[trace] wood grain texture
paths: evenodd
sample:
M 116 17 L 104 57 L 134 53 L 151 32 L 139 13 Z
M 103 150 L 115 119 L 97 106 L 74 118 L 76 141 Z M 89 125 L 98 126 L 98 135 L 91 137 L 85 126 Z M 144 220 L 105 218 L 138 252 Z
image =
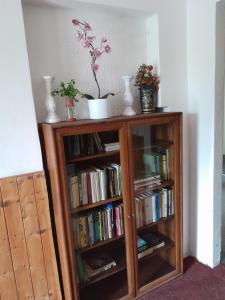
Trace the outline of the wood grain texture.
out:
M 53 242 L 46 189 L 45 177 L 43 172 L 30 174 L 2 179 L 0 179 L 0 237 L 1 241 L 0 248 L 0 300 L 27 299 L 47 300 L 54 299 L 62 299 L 59 282 Z M 38 181 L 40 175 L 42 183 Z
M 0 194 L 0 299 L 7 299 L 16 300 L 18 297 L 16 285 L 15 278 L 13 270 L 12 260 L 10 248 L 9 244 L 8 233 L 7 231 L 5 218 L 1 193 Z M 2 255 L 4 252 L 4 256 Z
M 56 257 L 51 227 L 50 212 L 49 213 L 48 197 L 46 183 L 44 173 L 37 173 L 33 175 L 35 193 L 40 229 L 44 258 L 47 281 L 49 294 L 49 298 L 52 300 L 62 299 L 57 266 L 56 261 Z

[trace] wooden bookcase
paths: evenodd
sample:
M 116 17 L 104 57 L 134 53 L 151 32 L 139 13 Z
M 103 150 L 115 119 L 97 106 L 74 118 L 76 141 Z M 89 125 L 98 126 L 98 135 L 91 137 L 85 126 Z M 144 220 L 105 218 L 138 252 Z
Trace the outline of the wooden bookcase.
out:
M 43 148 L 46 158 L 46 172 L 49 177 L 53 206 L 63 290 L 65 299 L 87 300 L 102 299 L 131 299 L 140 296 L 174 278 L 183 272 L 182 240 L 182 113 L 158 113 L 125 117 L 116 117 L 104 120 L 84 120 L 71 123 L 42 124 Z M 119 142 L 119 148 L 112 151 L 104 151 L 98 143 L 105 144 Z M 99 263 L 98 268 L 94 264 Z

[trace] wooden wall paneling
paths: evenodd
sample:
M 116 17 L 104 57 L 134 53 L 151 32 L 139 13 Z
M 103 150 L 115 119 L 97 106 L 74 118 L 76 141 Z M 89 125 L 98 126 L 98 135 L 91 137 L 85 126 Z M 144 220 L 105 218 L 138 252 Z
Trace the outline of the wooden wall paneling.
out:
M 47 281 L 48 286 L 49 296 L 51 300 L 58 300 L 62 299 L 62 297 L 59 280 L 58 273 L 56 258 L 54 247 L 53 237 L 52 236 L 50 215 L 48 201 L 48 197 L 46 183 L 45 179 L 44 172 L 40 173 L 33 174 L 34 187 L 36 200 L 37 209 L 39 221 L 43 251 Z
M 33 181 L 33 175 L 26 175 L 17 178 L 18 189 L 20 200 L 21 205 L 22 217 L 24 228 L 27 247 L 28 256 L 33 286 L 35 299 L 49 299 L 48 292 L 45 269 L 42 247 L 42 243 L 40 233 L 40 229 L 37 211 Z
M 1 191 L 0 193 L 0 298 L 1 300 L 5 300 L 9 299 L 12 300 L 16 300 L 19 298 L 18 297 L 15 278 L 13 270 L 13 267 L 11 253 L 9 244 L 8 233 L 7 231 L 5 218 L 2 198 L 1 195 Z
M 22 217 L 19 196 L 17 188 L 17 183 L 15 178 L 9 178 L 0 181 L 1 192 L 2 196 L 5 214 L 9 240 L 11 251 L 14 271 L 15 275 L 16 283 L 18 294 L 18 299 L 34 299 L 34 291 L 31 279 L 31 273 L 29 263 L 26 243 Z

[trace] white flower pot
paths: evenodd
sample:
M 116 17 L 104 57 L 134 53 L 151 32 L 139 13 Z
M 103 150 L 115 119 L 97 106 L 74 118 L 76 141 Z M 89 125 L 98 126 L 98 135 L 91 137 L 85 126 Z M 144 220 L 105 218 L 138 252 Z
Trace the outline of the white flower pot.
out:
M 94 99 L 92 100 L 88 100 L 88 104 L 89 108 L 90 119 L 101 119 L 110 118 L 112 115 L 111 111 L 110 100 L 108 99 Z

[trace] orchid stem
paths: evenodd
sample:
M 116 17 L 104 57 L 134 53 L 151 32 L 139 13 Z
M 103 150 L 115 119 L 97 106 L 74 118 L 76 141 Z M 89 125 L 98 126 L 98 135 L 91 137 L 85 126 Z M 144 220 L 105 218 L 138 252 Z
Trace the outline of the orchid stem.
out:
M 100 100 L 100 89 L 97 78 L 96 74 L 93 70 L 93 74 L 96 84 L 97 84 L 98 92 L 98 97 Z

